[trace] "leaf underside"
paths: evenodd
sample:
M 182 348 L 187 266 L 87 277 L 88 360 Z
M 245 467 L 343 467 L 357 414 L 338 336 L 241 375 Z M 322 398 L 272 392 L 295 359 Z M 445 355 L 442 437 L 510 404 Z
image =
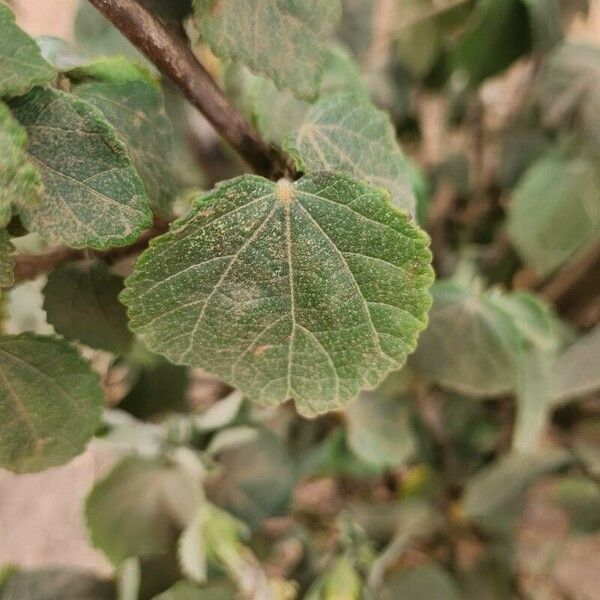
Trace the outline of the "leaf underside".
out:
M 138 262 L 121 298 L 129 308 L 130 326 L 143 336 L 149 347 L 177 363 L 201 367 L 220 376 L 262 405 L 275 405 L 294 397 L 300 412 L 308 417 L 345 405 L 363 387 L 376 385 L 389 370 L 400 367 L 415 344 L 418 332 L 425 326 L 430 299 L 427 289 L 433 280 L 427 237 L 390 205 L 387 193 L 342 175 L 317 172 L 293 184 L 283 180 L 277 184 L 256 176 L 245 176 L 226 182 L 201 199 L 192 213 L 174 224 L 170 232 L 154 241 Z
M 324 97 L 314 104 L 296 135 L 286 141 L 286 148 L 294 157 L 300 169 L 307 173 L 324 170 L 341 171 L 390 191 L 394 205 L 415 215 L 416 201 L 410 183 L 410 178 L 407 162 L 397 142 L 393 126 L 388 115 L 376 108 L 367 101 L 359 99 L 352 94 L 337 94 Z
M 339 0 L 309 0 L 301 3 L 296 0 L 258 0 L 250 3 L 245 0 L 195 0 L 194 7 L 200 36 L 218 56 L 241 61 L 254 71 L 271 78 L 279 88 L 290 88 L 299 97 L 311 99 L 317 93 L 324 62 L 324 51 L 323 36 L 335 25 L 341 13 Z
M 0 1 L 0 97 L 18 96 L 26 93 L 35 86 L 51 82 L 55 79 L 56 74 L 52 66 L 43 59 L 35 42 L 16 25 L 14 14 L 4 3 Z
M 0 466 L 19 472 L 36 471 L 63 463 L 80 453 L 99 425 L 102 400 L 102 395 L 98 376 L 68 343 L 52 338 L 23 334 L 18 336 L 0 336 Z
M 125 245 L 135 240 L 143 229 L 150 226 L 152 219 L 144 187 L 113 127 L 106 122 L 101 113 L 87 102 L 60 91 L 48 88 L 37 88 L 23 97 L 12 100 L 10 104 L 15 118 L 26 128 L 29 138 L 28 152 L 30 161 L 38 168 L 45 190 L 43 201 L 36 207 L 23 207 L 22 213 L 26 226 L 46 237 L 76 248 L 89 247 L 103 249 L 118 245 Z

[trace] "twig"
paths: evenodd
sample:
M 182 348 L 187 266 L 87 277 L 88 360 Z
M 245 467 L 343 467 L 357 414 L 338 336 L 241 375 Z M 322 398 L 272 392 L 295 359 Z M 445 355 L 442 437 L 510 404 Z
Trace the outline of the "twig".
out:
M 291 168 L 286 159 L 269 146 L 249 124 L 243 116 L 228 100 L 196 58 L 188 43 L 153 14 L 134 0 L 88 0 L 91 4 L 109 20 L 173 82 L 188 100 L 205 115 L 215 128 L 258 174 L 273 178 L 278 177 L 290 172 Z

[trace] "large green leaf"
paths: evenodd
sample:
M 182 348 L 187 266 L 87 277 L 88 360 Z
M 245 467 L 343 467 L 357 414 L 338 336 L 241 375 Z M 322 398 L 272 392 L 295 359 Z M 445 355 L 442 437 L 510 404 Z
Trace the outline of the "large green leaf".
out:
M 99 425 L 102 400 L 102 393 L 98 377 L 89 366 L 68 343 L 52 338 L 24 334 L 17 336 L 0 336 L 0 465 L 16 472 L 36 471 L 66 462 L 81 452 Z
M 0 288 L 11 286 L 14 282 L 14 259 L 12 255 L 14 248 L 10 240 L 10 236 L 6 230 L 0 228 Z
M 100 110 L 108 121 L 114 126 L 128 150 L 134 165 L 145 184 L 150 201 L 157 212 L 163 215 L 170 215 L 170 206 L 176 193 L 176 188 L 171 160 L 172 156 L 173 130 L 165 111 L 163 98 L 160 89 L 145 79 L 139 79 L 119 82 L 109 81 L 95 81 L 76 85 L 74 93 Z M 87 68 L 87 73 L 94 73 Z
M 16 25 L 14 14 L 4 2 L 0 2 L 0 97 L 18 96 L 26 93 L 35 86 L 49 83 L 55 79 L 56 74 L 52 66 L 43 59 L 35 42 Z
M 508 232 L 518 251 L 527 263 L 540 275 L 546 275 L 561 265 L 576 251 L 600 233 L 600 172 L 592 161 L 583 156 L 571 156 L 554 151 L 545 154 L 532 165 L 521 179 L 515 190 L 508 217 Z
M 492 396 L 504 393 L 514 388 L 517 376 L 516 365 L 521 346 L 521 339 L 510 318 L 497 307 L 493 299 L 486 294 L 477 293 L 453 281 L 440 281 L 433 288 L 434 303 L 430 315 L 428 328 L 421 337 L 414 359 L 414 364 L 428 380 L 470 396 Z
M 240 388 L 248 397 L 264 405 L 277 405 L 292 396 L 302 414 L 310 416 L 345 405 L 364 386 L 377 384 L 387 372 L 402 365 L 425 324 L 430 301 L 427 289 L 433 280 L 427 236 L 390 205 L 387 193 L 342 175 L 317 172 L 293 184 L 283 179 L 277 184 L 253 175 L 230 180 L 200 199 L 191 213 L 173 225 L 169 233 L 153 241 L 128 279 L 122 299 L 129 308 L 132 329 L 142 335 L 149 347 L 175 362 L 202 367 Z
M 37 88 L 25 96 L 11 101 L 10 105 L 16 118 L 27 130 L 29 137 L 28 156 L 40 172 L 45 189 L 44 201 L 37 207 L 23 206 L 22 213 L 26 226 L 48 238 L 59 240 L 72 247 L 90 247 L 101 249 L 133 242 L 142 230 L 151 225 L 152 219 L 144 187 L 113 127 L 106 122 L 99 110 L 82 100 L 58 90 L 47 88 Z
M 411 176 L 407 162 L 396 140 L 394 128 L 388 115 L 377 109 L 367 101 L 357 98 L 352 94 L 338 94 L 322 98 L 312 107 L 298 132 L 287 140 L 285 146 L 295 159 L 300 170 L 307 173 L 326 170 L 343 172 L 388 190 L 396 207 L 403 209 L 414 215 L 415 211 L 415 199 L 411 183 Z
M 10 221 L 13 215 L 13 210 L 28 206 L 34 206 L 41 200 L 42 186 L 39 174 L 28 160 L 26 152 L 27 140 L 27 135 L 25 131 L 12 117 L 9 108 L 0 101 L 0 227 L 6 226 Z
M 84 570 L 66 569 L 47 569 L 32 571 L 17 572 L 9 576 L 4 585 L 0 586 L 0 600 L 117 600 L 115 586 L 111 581 L 99 579 Z
M 324 37 L 340 17 L 341 9 L 339 0 L 259 0 L 249 3 L 245 0 L 194 0 L 197 25 L 201 38 L 209 44 L 214 52 L 220 57 L 240 60 L 254 71 L 271 78 L 279 88 L 290 88 L 296 95 L 306 98 L 314 97 L 317 93 L 324 62 Z
M 128 328 L 125 307 L 117 300 L 123 286 L 123 278 L 111 272 L 104 262 L 89 260 L 65 265 L 52 272 L 44 289 L 45 300 L 44 305 L 48 321 L 59 334 L 92 347 L 119 353 L 127 349 L 132 341 L 132 335 Z
M 96 484 L 87 498 L 85 512 L 87 524 L 93 545 L 103 551 L 114 564 L 119 564 L 129 557 L 146 557 L 174 551 L 178 534 L 192 516 L 202 496 L 199 484 L 190 474 L 176 465 L 169 464 L 160 459 L 146 459 L 130 455 L 116 465 L 110 473 Z

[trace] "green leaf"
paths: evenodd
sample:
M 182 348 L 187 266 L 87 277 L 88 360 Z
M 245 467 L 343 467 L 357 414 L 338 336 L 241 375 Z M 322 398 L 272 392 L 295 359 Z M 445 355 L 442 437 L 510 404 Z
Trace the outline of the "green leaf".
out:
M 235 598 L 236 591 L 232 584 L 226 582 L 220 583 L 212 583 L 206 587 L 199 587 L 187 581 L 182 580 L 168 590 L 157 596 L 152 600 L 222 600 L 230 598 Z
M 194 0 L 194 6 L 198 30 L 201 37 L 219 57 L 239 60 L 256 72 L 272 79 L 278 88 L 289 88 L 300 97 L 309 99 L 317 94 L 324 63 L 324 37 L 339 19 L 341 13 L 340 0 L 306 0 L 302 2 L 295 0 L 260 0 L 250 4 L 244 0 Z
M 54 69 L 41 57 L 40 52 L 35 42 L 16 25 L 14 14 L 4 2 L 0 2 L 0 97 L 7 97 L 23 95 L 36 86 L 52 82 L 56 76 Z
M 430 300 L 427 289 L 433 280 L 427 236 L 391 206 L 386 193 L 342 175 L 319 173 L 305 177 L 293 184 L 284 180 L 276 184 L 257 176 L 245 176 L 228 181 L 200 199 L 194 210 L 173 225 L 169 233 L 153 241 L 127 281 L 122 300 L 128 306 L 132 329 L 142 335 L 149 347 L 177 363 L 201 367 L 216 374 L 262 405 L 276 405 L 293 396 L 301 413 L 310 416 L 346 405 L 364 386 L 377 384 L 389 370 L 399 368 L 415 345 L 417 334 L 424 327 Z
M 19 571 L 10 576 L 0 590 L 0 600 L 115 600 L 116 596 L 115 587 L 112 582 L 96 578 L 85 571 L 68 568 L 62 569 L 44 569 L 32 571 Z
M 559 0 L 522 0 L 527 8 L 529 15 L 531 34 L 536 48 L 542 51 L 547 51 L 559 43 L 563 36 L 562 31 L 562 18 L 561 5 Z
M 118 297 L 123 287 L 123 278 L 113 274 L 105 263 L 99 260 L 87 260 L 76 263 L 67 264 L 52 272 L 43 291 L 45 297 L 44 308 L 49 323 L 53 325 L 57 333 L 69 339 L 78 341 L 93 348 L 104 349 L 118 354 L 126 350 L 131 344 L 133 337 L 127 326 L 127 318 L 124 306 L 119 302 Z
M 167 553 L 174 550 L 178 534 L 193 514 L 202 496 L 198 482 L 180 468 L 158 459 L 148 459 L 130 456 L 118 463 L 111 472 L 94 486 L 86 501 L 85 513 L 92 544 L 103 552 L 116 566 L 132 556 L 145 557 Z
M 456 583 L 447 572 L 435 564 L 426 564 L 420 566 L 402 569 L 391 576 L 382 593 L 382 600 L 395 600 L 399 599 L 414 600 L 459 600 L 462 595 Z
M 560 128 L 575 123 L 583 137 L 595 147 L 596 151 L 600 153 L 600 122 L 597 116 L 600 111 L 600 50 L 597 46 L 578 43 L 563 43 L 545 61 L 538 80 L 537 96 L 541 106 L 545 123 L 550 126 Z
M 26 152 L 27 140 L 27 135 L 25 131 L 12 117 L 9 109 L 4 103 L 0 102 L 0 155 L 2 159 L 0 163 L 0 228 L 8 225 L 13 215 L 13 210 L 29 206 L 33 207 L 40 202 L 42 191 L 42 184 L 39 174 L 28 160 Z
M 478 3 L 467 21 L 464 33 L 460 37 L 453 48 L 451 57 L 455 68 L 462 69 L 468 74 L 471 84 L 476 85 L 486 78 L 494 75 L 508 67 L 513 61 L 530 50 L 531 42 L 531 35 L 527 10 L 521 0 L 483 0 Z
M 121 74 L 116 81 L 106 81 L 96 64 L 96 69 L 85 71 L 100 80 L 75 86 L 74 93 L 100 110 L 104 116 L 115 128 L 120 138 L 125 144 L 135 167 L 145 184 L 148 196 L 155 211 L 164 216 L 169 216 L 171 204 L 177 192 L 173 168 L 171 163 L 173 140 L 173 131 L 171 123 L 166 114 L 162 94 L 159 88 L 147 79 L 124 80 L 128 74 Z M 110 74 L 115 74 L 114 69 L 108 64 Z
M 559 357 L 554 367 L 553 373 L 552 396 L 553 403 L 559 404 L 572 399 L 590 394 L 600 389 L 600 371 L 598 363 L 600 355 L 600 324 L 568 348 Z
M 349 405 L 347 410 L 348 442 L 354 453 L 366 462 L 383 469 L 398 467 L 404 464 L 413 457 L 417 450 L 416 437 L 411 427 L 409 399 L 405 397 L 387 397 L 375 392 L 362 392 L 360 396 Z
M 10 240 L 10 236 L 6 230 L 0 228 L 0 288 L 13 286 L 14 280 L 14 268 L 15 262 L 12 255 L 14 250 L 14 248 Z
M 516 383 L 516 360 L 520 350 L 521 339 L 510 318 L 496 306 L 494 300 L 487 295 L 474 292 L 452 281 L 441 281 L 436 283 L 432 289 L 434 301 L 429 317 L 429 326 L 422 335 L 412 362 L 427 379 L 463 394 L 476 397 L 494 396 L 510 391 Z
M 553 151 L 543 155 L 525 173 L 514 192 L 507 223 L 509 234 L 519 253 L 530 267 L 541 276 L 547 275 L 561 265 L 579 249 L 600 233 L 600 173 L 594 163 L 583 156 L 571 156 L 561 152 Z
M 285 146 L 294 158 L 300 170 L 307 173 L 326 170 L 343 172 L 390 191 L 393 204 L 415 216 L 415 201 L 408 164 L 396 140 L 394 128 L 388 115 L 377 109 L 367 101 L 361 100 L 350 94 L 338 94 L 322 98 L 314 104 L 297 133 L 286 141 Z
M 572 476 L 561 480 L 555 493 L 557 502 L 562 509 L 566 511 L 571 521 L 571 525 L 578 533 L 587 534 L 596 534 L 600 529 L 600 488 L 594 480 L 580 476 Z
M 67 343 L 53 338 L 23 334 L 18 336 L 0 336 L 0 466 L 16 472 L 38 471 L 51 466 L 62 464 L 81 453 L 100 423 L 102 400 L 102 393 L 98 377 L 87 362 Z
M 47 88 L 37 88 L 26 96 L 10 101 L 14 116 L 27 130 L 29 137 L 28 156 L 40 172 L 45 189 L 45 196 L 42 203 L 34 208 L 23 206 L 22 215 L 27 227 L 47 237 L 77 248 L 86 247 L 101 249 L 133 242 L 143 229 L 151 225 L 152 219 L 143 185 L 113 127 L 106 122 L 100 112 L 88 103 L 58 90 Z

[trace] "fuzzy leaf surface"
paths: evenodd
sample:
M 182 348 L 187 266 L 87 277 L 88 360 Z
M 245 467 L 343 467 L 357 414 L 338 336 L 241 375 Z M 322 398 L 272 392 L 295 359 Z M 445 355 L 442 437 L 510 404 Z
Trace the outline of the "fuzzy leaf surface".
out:
M 10 240 L 10 236 L 6 230 L 0 228 L 0 288 L 11 286 L 14 282 L 14 259 L 12 255 L 14 248 Z
M 134 165 L 145 185 L 150 202 L 158 213 L 168 216 L 170 205 L 176 193 L 176 188 L 173 169 L 171 163 L 173 139 L 173 130 L 165 111 L 164 103 L 160 89 L 146 80 L 139 79 L 117 83 L 102 81 L 86 83 L 76 86 L 75 94 L 86 100 L 100 110 L 104 116 L 115 128 L 121 139 L 126 145 Z
M 339 19 L 341 12 L 340 0 L 259 0 L 249 3 L 245 0 L 195 0 L 194 7 L 199 32 L 201 37 L 219 57 L 243 61 L 253 71 L 271 78 L 278 88 L 290 88 L 298 97 L 313 98 L 317 93 L 324 63 L 324 37 Z
M 66 462 L 81 452 L 99 425 L 102 402 L 102 393 L 98 377 L 91 368 L 68 343 L 53 338 L 23 334 L 18 336 L 0 336 L 0 424 L 0 466 L 16 472 L 36 471 Z
M 22 213 L 26 226 L 46 237 L 76 248 L 87 247 L 101 249 L 133 242 L 143 229 L 151 225 L 152 219 L 144 186 L 114 128 L 106 122 L 101 112 L 87 102 L 60 91 L 48 88 L 37 88 L 25 96 L 12 100 L 10 105 L 15 117 L 26 129 L 29 137 L 28 154 L 41 175 L 45 190 L 43 201 L 36 207 L 23 207 Z
M 44 289 L 45 300 L 44 305 L 48 320 L 59 334 L 92 347 L 119 353 L 127 349 L 132 341 L 132 335 L 128 328 L 125 307 L 117 300 L 123 286 L 123 278 L 112 273 L 105 263 L 101 262 L 84 261 L 80 263 L 67 264 L 52 272 Z
M 26 93 L 36 86 L 51 82 L 55 79 L 56 74 L 52 66 L 43 59 L 35 42 L 16 25 L 14 13 L 4 2 L 0 2 L 0 97 L 18 96 Z
M 292 154 L 301 170 L 307 173 L 326 170 L 346 173 L 389 191 L 395 206 L 415 215 L 416 202 L 411 184 L 411 179 L 407 162 L 396 140 L 393 126 L 388 115 L 368 102 L 357 98 L 352 94 L 337 94 L 324 97 L 314 104 L 296 135 L 289 138 L 286 144 L 288 151 Z
M 231 179 L 200 199 L 191 213 L 174 224 L 170 232 L 154 241 L 138 262 L 121 298 L 128 307 L 132 329 L 142 335 L 149 347 L 177 363 L 202 367 L 241 389 L 251 399 L 271 407 L 293 397 L 301 413 L 311 416 L 345 405 L 365 386 L 378 384 L 387 372 L 402 365 L 415 345 L 418 332 L 425 326 L 430 300 L 428 289 L 433 279 L 427 236 L 391 205 L 384 191 L 339 174 L 315 173 L 293 184 L 284 180 L 276 184 L 254 175 Z

